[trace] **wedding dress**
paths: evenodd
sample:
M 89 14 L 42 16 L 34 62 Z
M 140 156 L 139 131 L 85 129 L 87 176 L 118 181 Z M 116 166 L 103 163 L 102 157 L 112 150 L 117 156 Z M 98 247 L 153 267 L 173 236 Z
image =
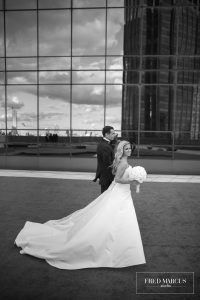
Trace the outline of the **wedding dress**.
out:
M 82 209 L 78 210 L 64 218 L 57 220 L 51 220 L 43 224 L 31 222 L 26 222 L 23 229 L 18 234 L 14 244 L 22 248 L 20 254 L 28 254 L 45 260 L 52 266 L 62 269 L 75 269 L 88 268 L 107 267 L 118 268 L 136 265 L 145 263 L 145 259 L 141 237 L 136 215 L 131 195 L 130 184 L 121 184 L 113 181 L 109 188 L 102 194 L 88 205 Z M 126 177 L 131 167 L 129 166 L 125 171 L 123 176 Z

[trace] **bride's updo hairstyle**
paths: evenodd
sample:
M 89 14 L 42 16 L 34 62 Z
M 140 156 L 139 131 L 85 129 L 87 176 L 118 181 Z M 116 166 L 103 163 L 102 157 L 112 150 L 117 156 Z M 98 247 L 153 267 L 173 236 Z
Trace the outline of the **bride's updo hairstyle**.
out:
M 124 141 L 120 141 L 117 146 L 116 149 L 114 160 L 112 166 L 111 164 L 112 170 L 112 172 L 115 176 L 117 169 L 117 168 L 123 156 L 125 144 L 126 145 L 130 144 L 130 142 L 123 140 Z

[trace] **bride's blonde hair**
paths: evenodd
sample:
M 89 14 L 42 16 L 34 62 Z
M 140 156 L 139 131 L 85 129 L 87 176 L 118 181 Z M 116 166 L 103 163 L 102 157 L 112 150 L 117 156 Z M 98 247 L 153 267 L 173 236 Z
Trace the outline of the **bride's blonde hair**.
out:
M 117 168 L 123 156 L 124 150 L 124 146 L 128 144 L 130 144 L 130 142 L 123 140 L 124 141 L 120 141 L 116 148 L 115 156 L 113 162 L 112 166 L 111 164 L 112 170 L 112 172 L 115 176 L 117 169 Z

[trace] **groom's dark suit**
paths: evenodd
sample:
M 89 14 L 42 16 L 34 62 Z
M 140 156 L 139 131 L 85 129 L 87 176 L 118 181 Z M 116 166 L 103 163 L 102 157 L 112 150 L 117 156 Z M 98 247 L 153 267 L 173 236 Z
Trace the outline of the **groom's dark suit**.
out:
M 97 149 L 97 168 L 96 175 L 94 181 L 96 181 L 99 177 L 99 183 L 101 186 L 101 193 L 103 193 L 109 186 L 113 180 L 114 178 L 114 174 L 113 176 L 112 171 L 111 164 L 113 163 L 114 157 L 114 153 L 113 148 L 107 140 L 102 139 L 100 143 L 98 144 Z

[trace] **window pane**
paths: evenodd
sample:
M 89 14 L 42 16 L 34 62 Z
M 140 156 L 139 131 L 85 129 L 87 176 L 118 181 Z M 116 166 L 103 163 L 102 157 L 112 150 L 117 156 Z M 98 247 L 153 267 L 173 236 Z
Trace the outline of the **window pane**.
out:
M 178 83 L 183 84 L 181 83 L 186 84 L 199 84 L 200 80 L 200 72 L 193 72 L 195 71 L 189 72 L 190 71 L 186 72 L 180 72 L 182 71 L 178 72 Z
M 199 70 L 200 68 L 200 57 L 178 57 L 178 69 L 187 70 Z
M 123 43 L 124 37 L 124 9 L 108 9 L 107 20 L 108 20 L 107 27 L 107 54 L 123 54 L 124 47 Z
M 39 0 L 39 8 L 69 8 L 71 5 L 71 0 Z
M 160 157 L 171 158 L 172 156 L 172 137 L 171 133 L 166 132 L 166 133 L 161 132 L 157 133 L 153 132 L 143 132 L 139 134 L 141 135 L 140 136 L 139 155 L 142 157 Z
M 166 69 L 166 70 L 170 69 L 174 69 L 175 67 L 175 58 L 173 57 L 146 57 L 148 58 L 143 58 L 142 64 L 142 68 L 145 69 L 151 70 L 152 69 Z
M 127 83 L 129 84 L 138 83 L 139 81 L 139 72 L 130 71 L 126 72 L 128 71 L 124 71 L 124 73 L 123 82 L 127 84 Z
M 7 72 L 7 80 L 8 84 L 36 84 L 37 82 L 37 73 L 35 72 Z
M 113 7 L 122 6 L 123 7 L 125 5 L 124 0 L 108 0 L 108 6 Z
M 68 129 L 70 126 L 70 87 L 65 85 L 59 86 L 47 86 L 43 85 L 39 87 L 39 123 L 40 129 L 48 129 L 55 130 L 59 131 L 59 129 Z
M 56 84 L 63 83 L 61 84 L 68 83 L 69 85 L 70 81 L 70 73 L 66 71 L 42 71 L 44 72 L 39 72 L 39 80 L 40 84 Z
M 109 85 L 107 86 L 106 87 L 106 118 L 105 123 L 108 124 L 109 124 L 114 127 L 115 130 L 119 130 L 121 129 L 121 125 L 122 105 L 122 85 Z
M 30 11 L 23 12 L 20 11 L 16 12 L 6 12 L 6 22 L 7 30 L 6 34 L 7 44 L 7 56 L 35 56 L 37 53 L 37 49 L 36 44 L 37 40 L 36 19 L 36 12 Z
M 63 70 L 70 69 L 70 65 L 71 59 L 68 57 L 40 57 L 39 60 L 39 69 L 42 70 Z
M 3 71 L 5 70 L 5 60 L 2 58 L 0 58 L 0 70 Z
M 101 55 L 105 54 L 105 9 L 101 9 L 97 10 L 93 9 L 87 10 L 78 10 L 73 10 L 73 55 Z
M 122 95 L 122 130 L 137 130 L 138 128 L 139 107 L 139 91 L 137 86 L 125 85 L 123 86 Z M 132 138 L 135 138 L 135 135 L 133 135 Z
M 191 131 L 191 137 L 192 135 L 195 139 L 196 132 L 199 132 L 199 126 L 200 118 L 199 120 L 200 105 L 199 88 L 196 88 L 188 86 L 181 86 L 177 88 L 177 95 L 175 113 L 176 111 L 175 125 L 175 129 L 177 132 L 182 131 Z M 178 134 L 177 133 L 176 138 L 178 138 Z
M 105 58 L 103 57 L 73 57 L 72 60 L 72 67 L 73 69 L 82 70 L 89 69 L 87 70 L 96 69 L 105 69 Z
M 5 1 L 6 7 L 6 9 L 36 9 L 37 7 L 37 0 L 16 0 L 18 1 L 14 0 L 7 0 Z
M 106 0 L 100 0 L 102 1 L 96 0 L 73 0 L 73 7 L 80 7 L 78 8 L 85 7 L 83 8 L 88 7 L 105 7 L 106 3 Z
M 5 73 L 4 72 L 0 72 L 0 84 L 5 84 Z
M 6 127 L 5 122 L 5 88 L 4 86 L 0 86 L 0 130 L 3 129 L 7 128 Z
M 0 56 L 4 56 L 4 19 L 3 14 L 4 13 L 0 12 Z
M 7 64 L 7 70 L 36 70 L 37 68 L 37 62 L 36 58 L 7 58 L 6 62 Z
M 103 71 L 85 71 L 79 70 L 81 71 L 73 71 L 72 74 L 72 83 L 87 84 L 98 83 L 103 84 L 105 81 L 105 72 Z
M 123 57 L 107 57 L 106 65 L 107 69 L 113 70 L 116 69 L 123 69 Z
M 103 128 L 104 120 L 104 86 L 98 85 L 77 85 L 72 87 L 72 128 L 75 129 L 91 129 L 89 130 Z
M 39 52 L 41 56 L 46 56 L 44 55 L 53 56 L 59 55 L 63 56 L 70 55 L 70 17 L 70 11 L 58 11 L 40 11 L 39 14 Z
M 148 130 L 163 131 L 172 130 L 173 122 L 173 99 L 174 95 L 173 90 L 173 86 L 146 86 L 142 88 L 141 109 L 141 117 L 140 115 L 141 122 L 141 130 Z
M 157 83 L 173 83 L 174 81 L 174 72 L 169 72 L 165 71 L 159 72 L 150 72 L 146 71 L 142 73 L 142 83 L 150 83 L 148 84 Z
M 141 25 L 141 21 L 140 23 L 141 18 L 141 14 L 142 10 L 137 8 L 131 7 L 127 7 L 126 6 L 124 16 L 125 14 L 124 37 L 124 55 L 134 55 L 139 54 L 140 50 L 140 43 Z
M 19 129 L 26 129 L 24 128 L 36 129 L 37 127 L 37 87 L 35 86 L 8 86 L 7 91 L 8 100 L 7 101 L 7 108 L 8 120 L 7 125 L 10 130 L 14 128 L 14 129 L 18 130 Z
M 181 8 L 181 12 L 179 15 L 179 23 L 178 44 L 178 52 L 185 55 L 188 54 L 192 55 L 193 54 L 200 54 L 199 46 L 198 48 L 197 45 L 199 45 L 199 32 L 200 28 L 199 19 L 199 6 L 196 7 L 194 6 L 190 8 L 188 7 L 183 7 Z
M 123 82 L 123 72 L 121 71 L 107 71 L 106 74 L 106 81 L 107 83 L 118 84 L 122 84 Z
M 144 9 L 143 22 L 143 54 L 175 54 L 176 38 L 176 28 L 177 16 L 174 9 L 162 9 L 153 8 L 149 9 Z

